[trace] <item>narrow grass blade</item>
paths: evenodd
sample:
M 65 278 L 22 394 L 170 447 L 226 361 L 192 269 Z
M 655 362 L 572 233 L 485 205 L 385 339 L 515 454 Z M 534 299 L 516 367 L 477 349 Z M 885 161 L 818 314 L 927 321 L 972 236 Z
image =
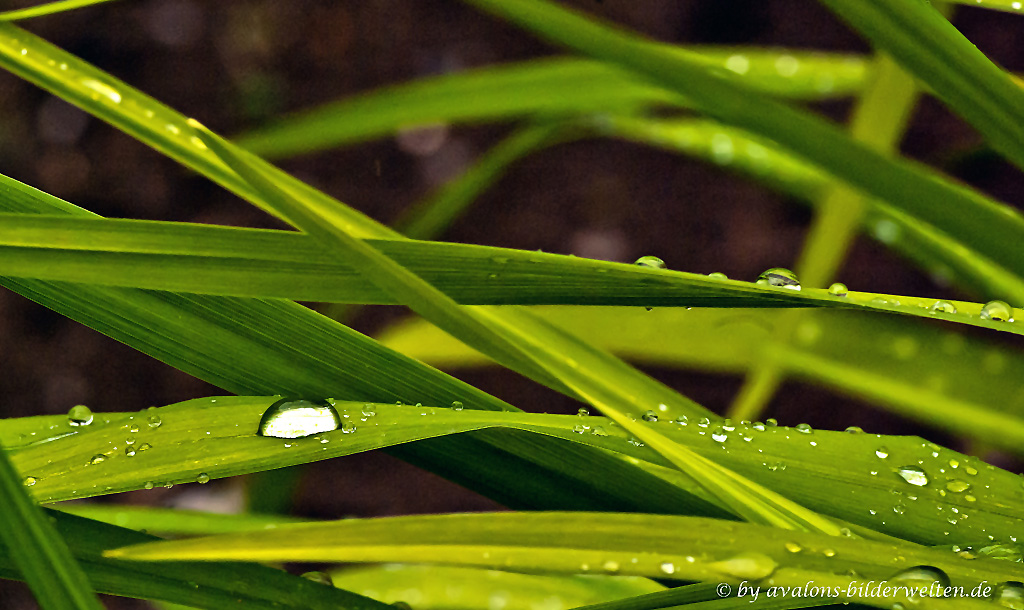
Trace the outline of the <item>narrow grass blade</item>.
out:
M 37 481 L 31 477 L 20 477 L 12 466 L 6 450 L 0 445 L 0 503 L 4 508 L 5 521 L 0 530 L 0 539 L 17 570 L 28 584 L 43 610 L 102 610 L 102 606 L 93 593 L 89 581 L 64 541 L 44 514 L 30 498 L 27 492 Z
M 1019 167 L 1024 167 L 1024 92 L 1009 74 L 997 66 L 959 32 L 944 16 L 928 3 L 906 2 L 899 0 L 861 0 L 849 1 L 823 0 L 823 3 L 876 46 L 892 55 L 905 69 L 931 88 L 934 94 L 979 131 L 996 148 Z
M 0 12 L 0 21 L 13 21 L 60 13 L 111 1 L 112 0 L 61 0 L 22 9 L 11 10 Z
M 764 580 L 769 586 L 806 586 L 809 579 L 833 593 L 837 601 L 853 601 L 884 608 L 905 600 L 905 595 L 871 596 L 851 584 L 894 579 L 909 566 L 931 566 L 948 576 L 952 585 L 971 591 L 983 580 L 993 584 L 1014 579 L 1020 573 L 1014 562 L 967 560 L 945 549 L 933 549 L 900 542 L 880 542 L 791 531 L 781 540 L 775 528 L 697 518 L 595 513 L 494 513 L 356 520 L 283 527 L 278 530 L 147 544 L 110 551 L 108 556 L 150 561 L 233 559 L 253 561 L 389 561 L 400 558 L 407 561 L 560 573 L 599 572 L 687 580 L 734 583 Z M 966 598 L 926 598 L 930 608 L 959 608 Z M 990 601 L 980 600 L 962 607 L 983 607 Z
M 1024 261 L 1018 246 L 1024 238 L 1024 218 L 1018 213 L 1007 214 L 970 190 L 945 180 L 937 180 L 911 161 L 889 159 L 850 139 L 834 125 L 780 102 L 745 92 L 733 79 L 724 77 L 659 45 L 588 19 L 577 13 L 540 0 L 466 0 L 472 5 L 519 24 L 542 37 L 632 70 L 690 99 L 697 110 L 713 118 L 771 139 L 866 194 L 882 200 L 954 236 L 1017 273 L 1024 271 Z M 934 12 L 924 4 L 910 3 L 917 10 Z M 1012 131 L 1024 129 L 1024 121 L 1018 121 Z
M 671 93 L 610 65 L 582 59 L 556 58 L 485 68 L 398 85 L 308 110 L 241 136 L 236 140 L 243 147 L 268 158 L 291 156 L 346 145 L 391 134 L 402 127 L 447 122 L 467 123 L 526 117 L 548 118 L 596 112 L 627 112 L 653 106 L 689 107 L 686 97 Z M 710 68 L 730 70 L 745 86 L 777 95 L 811 99 L 847 95 L 860 88 L 870 72 L 865 62 L 858 56 L 742 48 L 674 48 L 672 52 L 682 54 Z
M 127 544 L 136 544 L 160 540 L 152 536 L 54 511 L 47 511 L 47 519 L 51 519 L 58 533 L 65 539 L 95 590 L 119 596 L 171 602 L 202 609 L 215 610 L 236 607 L 258 610 L 335 610 L 339 608 L 350 608 L 354 610 L 388 610 L 388 605 L 332 587 L 326 587 L 280 570 L 256 565 L 212 563 L 193 563 L 155 564 L 111 560 L 101 556 L 105 550 Z M 0 578 L 20 579 L 13 553 L 0 547 Z
M 964 335 L 953 326 L 909 324 L 906 320 L 840 311 L 816 311 L 797 326 L 792 344 L 780 347 L 773 339 L 781 311 L 656 309 L 650 313 L 630 308 L 549 308 L 538 309 L 543 318 L 631 362 L 664 367 L 676 367 L 724 373 L 744 373 L 757 362 L 771 361 L 802 380 L 854 396 L 916 421 L 1019 454 L 1024 446 L 1024 396 L 1016 391 L 1016 380 L 1024 376 L 1024 356 L 1017 350 Z M 489 359 L 420 320 L 410 319 L 385 330 L 379 337 L 382 344 L 446 370 L 489 365 Z
M 1019 0 L 985 0 L 980 3 L 976 0 L 947 0 L 952 4 L 960 4 L 968 6 L 1018 13 L 1024 8 Z
M 61 512 L 133 530 L 152 533 L 184 535 L 219 534 L 262 529 L 269 529 L 280 525 L 304 522 L 306 520 L 276 515 L 263 515 L 247 513 L 237 514 L 227 514 L 163 508 L 151 506 L 138 506 L 118 504 L 65 503 L 51 507 Z
M 535 610 L 539 608 L 559 610 L 665 590 L 664 586 L 646 578 L 607 576 L 546 576 L 458 567 L 387 564 L 382 566 L 351 568 L 331 571 L 331 577 L 336 586 L 373 597 L 386 603 L 404 602 L 424 610 L 477 610 L 501 602 L 505 610 Z
M 491 412 L 442 408 L 335 402 L 342 420 L 355 426 L 300 439 L 267 438 L 255 434 L 262 416 L 274 399 L 263 397 L 218 397 L 194 400 L 135 414 L 108 414 L 110 425 L 84 429 L 53 425 L 39 417 L 37 441 L 11 456 L 23 476 L 33 472 L 38 481 L 30 490 L 42 501 L 55 501 L 165 485 L 195 483 L 202 473 L 213 479 L 353 454 L 403 443 L 419 444 L 471 434 L 488 439 L 491 446 L 555 453 L 579 481 L 600 480 L 609 485 L 607 503 L 625 490 L 638 496 L 636 511 L 653 506 L 723 517 L 729 514 L 715 499 L 629 431 L 604 417 Z M 774 491 L 835 520 L 929 544 L 972 544 L 991 535 L 998 541 L 1017 535 L 1015 523 L 1024 518 L 1024 489 L 1018 476 L 917 438 L 859 434 L 689 418 L 675 421 L 663 419 L 636 423 Z M 495 461 L 488 450 L 454 456 L 463 469 L 479 463 L 486 471 Z M 921 468 L 929 482 L 922 486 L 910 483 L 898 472 L 904 466 Z M 158 413 L 163 423 L 156 429 L 148 428 L 148 417 Z M 566 493 L 585 497 L 586 489 L 575 482 Z M 526 483 L 522 493 L 550 493 Z M 125 451 L 128 436 L 134 437 L 134 456 Z

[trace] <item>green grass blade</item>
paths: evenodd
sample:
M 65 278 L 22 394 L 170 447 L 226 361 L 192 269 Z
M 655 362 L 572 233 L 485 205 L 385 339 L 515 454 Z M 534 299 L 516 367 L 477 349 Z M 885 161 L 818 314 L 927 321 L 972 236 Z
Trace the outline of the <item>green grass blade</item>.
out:
M 1018 245 L 1024 238 L 1024 218 L 1018 212 L 1008 215 L 967 188 L 934 178 L 911 161 L 889 159 L 850 139 L 840 130 L 827 122 L 775 100 L 752 95 L 735 82 L 646 40 L 592 21 L 579 14 L 539 0 L 466 0 L 471 4 L 526 27 L 540 36 L 630 69 L 690 99 L 697 110 L 713 118 L 768 138 L 819 166 L 850 185 L 913 215 L 958 238 L 1015 272 L 1024 271 L 1024 257 L 1020 256 Z M 908 3 L 924 11 L 925 5 Z M 1022 120 L 1016 129 L 1024 129 Z
M 373 597 L 387 603 L 402 601 L 421 609 L 472 610 L 489 607 L 493 600 L 502 600 L 504 610 L 531 610 L 539 607 L 558 610 L 665 590 L 664 586 L 648 579 L 635 577 L 597 576 L 544 576 L 460 567 L 389 564 L 384 566 L 362 567 L 331 571 L 331 576 L 336 586 Z M 556 607 L 553 599 L 561 601 Z
M 394 228 L 411 239 L 432 239 L 442 233 L 484 191 L 501 178 L 512 164 L 524 157 L 554 143 L 556 138 L 564 139 L 565 126 L 555 123 L 543 123 L 520 128 L 490 150 L 460 176 L 442 187 L 439 192 L 404 211 L 402 215 L 394 224 Z
M 975 7 L 1018 13 L 1022 11 L 1022 3 L 1017 0 L 985 0 L 979 3 L 977 0 L 947 0 L 952 4 L 960 4 Z
M 241 146 L 270 159 L 317 151 L 392 134 L 399 128 L 442 122 L 482 122 L 526 116 L 545 118 L 595 112 L 628 111 L 653 106 L 689 107 L 687 99 L 645 82 L 610 65 L 582 59 L 558 58 L 485 68 L 402 84 L 308 110 L 237 138 Z M 812 99 L 847 95 L 859 89 L 869 74 L 862 57 L 742 48 L 700 48 L 683 50 L 673 47 L 673 53 L 684 53 L 692 60 L 710 68 L 731 70 L 747 87 L 773 94 Z
M 122 562 L 101 557 L 104 550 L 122 545 L 149 542 L 159 539 L 152 536 L 54 511 L 47 511 L 59 533 L 67 542 L 96 591 L 120 596 L 172 602 L 198 608 L 213 610 L 236 607 L 258 610 L 333 610 L 349 607 L 354 610 L 388 610 L 388 605 L 332 587 L 325 587 L 279 570 L 257 565 L 210 563 L 149 564 L 144 562 Z M 0 547 L 0 577 L 20 579 L 11 553 Z
M 12 10 L 0 12 L 0 21 L 13 21 L 60 13 L 111 1 L 112 0 L 60 0 L 28 8 Z
M 89 582 L 64 541 L 41 510 L 36 506 L 27 493 L 37 480 L 29 476 L 19 476 L 10 462 L 7 451 L 0 445 L 0 503 L 4 508 L 5 521 L 0 530 L 0 538 L 18 571 L 28 584 L 43 610 L 102 610 L 102 606 L 93 593 Z
M 934 94 L 979 131 L 998 150 L 1019 167 L 1024 167 L 1024 93 L 1011 75 L 998 67 L 970 42 L 938 11 L 928 3 L 906 2 L 899 0 L 860 0 L 852 1 L 822 0 L 826 5 L 877 47 L 886 51 L 903 65 L 905 69 L 931 88 Z
M 144 506 L 80 503 L 53 505 L 54 509 L 64 513 L 137 531 L 152 533 L 184 535 L 218 534 L 270 528 L 285 524 L 299 523 L 306 520 L 276 515 L 261 515 L 248 513 L 236 514 L 225 514 Z
M 410 443 L 414 445 L 470 435 L 487 438 L 497 447 L 508 447 L 512 438 L 536 452 L 553 452 L 580 479 L 592 476 L 611 483 L 610 491 L 636 493 L 639 506 L 663 511 L 665 505 L 715 516 L 727 515 L 716 500 L 687 477 L 672 469 L 672 463 L 607 418 L 483 411 L 373 404 L 374 416 L 364 416 L 364 403 L 336 403 L 341 415 L 355 425 L 355 432 L 333 431 L 302 439 L 275 439 L 255 435 L 261 418 L 272 397 L 218 397 L 194 400 L 135 414 L 107 414 L 113 423 L 98 428 L 57 426 L 39 417 L 35 444 L 19 449 L 12 458 L 22 473 L 35 472 L 39 479 L 31 491 L 45 502 L 145 488 L 147 484 L 194 483 L 202 472 L 213 479 Z M 991 535 L 1000 541 L 1015 535 L 1015 523 L 1024 516 L 1024 491 L 1018 476 L 916 438 L 859 434 L 691 419 L 661 420 L 636 422 L 660 435 L 839 522 L 930 544 L 970 544 Z M 909 485 L 896 471 L 903 465 L 916 465 L 926 473 L 930 484 L 921 487 Z M 461 467 L 492 461 L 487 452 L 456 456 Z M 125 439 L 130 436 L 151 446 L 130 456 L 125 453 Z M 164 423 L 154 430 L 144 423 L 155 411 Z M 577 482 L 570 492 L 584 494 Z M 626 484 L 629 480 L 644 483 L 633 488 Z M 623 464 L 622 469 L 609 468 L 617 460 Z M 573 448 L 591 450 L 578 455 Z M 615 459 L 595 460 L 601 454 Z
M 737 583 L 764 580 L 772 586 L 805 586 L 810 578 L 821 587 L 839 587 L 838 599 L 887 608 L 905 596 L 872 597 L 849 590 L 850 583 L 890 579 L 910 565 L 932 566 L 944 572 L 953 584 L 971 591 L 982 581 L 996 583 L 1014 579 L 1020 572 L 1013 562 L 967 560 L 945 549 L 933 549 L 896 541 L 875 542 L 861 539 L 792 532 L 780 540 L 777 529 L 749 524 L 683 517 L 589 513 L 495 513 L 386 518 L 282 527 L 278 530 L 147 544 L 110 551 L 109 556 L 152 561 L 229 559 L 282 561 L 297 560 L 350 561 L 411 561 L 559 573 L 608 573 L 711 582 Z M 935 608 L 982 607 L 992 602 L 980 599 L 973 605 L 961 598 L 927 599 Z M 793 554 L 785 545 L 802 550 Z
M 691 311 L 660 309 L 648 312 L 627 308 L 582 308 L 551 307 L 538 310 L 544 318 L 631 362 L 662 367 L 677 367 L 723 373 L 744 373 L 756 363 L 769 360 L 803 380 L 869 401 L 904 417 L 1016 453 L 1024 446 L 1024 396 L 1016 391 L 1016 380 L 1024 376 L 1024 358 L 1019 351 L 961 334 L 955 327 L 913 324 L 899 318 L 873 316 L 841 311 L 816 311 L 797 326 L 793 343 L 780 349 L 772 339 L 781 311 L 695 309 Z M 421 320 L 410 319 L 385 330 L 378 338 L 387 346 L 446 370 L 487 365 L 490 360 Z

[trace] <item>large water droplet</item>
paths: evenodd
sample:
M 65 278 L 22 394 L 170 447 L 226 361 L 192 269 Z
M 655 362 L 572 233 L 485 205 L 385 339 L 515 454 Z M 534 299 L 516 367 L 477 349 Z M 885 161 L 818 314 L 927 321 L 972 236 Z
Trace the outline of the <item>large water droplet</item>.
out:
M 840 297 L 846 297 L 848 294 L 848 289 L 846 285 L 842 283 L 837 282 L 830 285 L 828 289 L 829 294 L 833 296 Z
M 68 411 L 68 423 L 72 426 L 85 426 L 91 424 L 94 418 L 92 411 L 87 405 L 75 405 Z
M 766 285 L 786 288 L 796 290 L 800 290 L 801 286 L 797 276 L 791 270 L 784 268 L 778 267 L 768 269 L 759 275 L 756 283 Z
M 636 260 L 634 264 L 636 265 L 659 269 L 665 269 L 666 266 L 663 260 L 655 256 L 643 256 Z
M 914 466 L 901 466 L 895 472 L 908 483 L 915 486 L 924 486 L 928 484 L 928 478 L 926 474 L 921 468 Z
M 286 398 L 273 403 L 265 412 L 259 424 L 258 435 L 279 438 L 300 438 L 310 436 L 317 433 L 335 430 L 341 426 L 341 420 L 335 408 L 325 401 L 316 402 Z
M 708 566 L 718 572 L 740 579 L 757 580 L 765 578 L 772 574 L 777 567 L 777 563 L 769 556 L 754 552 L 745 552 L 725 560 L 712 563 Z
M 995 586 L 992 592 L 991 598 L 995 603 L 1013 610 L 1024 610 L 1024 584 L 1018 581 L 1006 581 Z
M 1007 321 L 1012 319 L 1012 310 L 1006 302 L 998 300 L 994 300 L 985 304 L 980 311 L 980 318 L 994 321 Z
M 209 475 L 205 473 L 200 473 L 197 477 L 196 482 L 200 484 L 204 484 L 208 483 L 211 479 Z

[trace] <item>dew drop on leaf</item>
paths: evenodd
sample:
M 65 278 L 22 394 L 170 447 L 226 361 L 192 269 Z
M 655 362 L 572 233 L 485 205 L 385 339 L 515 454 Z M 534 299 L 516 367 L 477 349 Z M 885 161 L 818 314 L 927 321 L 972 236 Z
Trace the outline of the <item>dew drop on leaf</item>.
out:
M 860 434 L 864 433 L 863 429 L 857 426 L 851 426 L 847 428 L 846 427 L 845 432 L 853 434 Z
M 586 407 L 582 407 L 578 409 L 577 415 L 581 417 L 585 417 L 590 415 L 589 411 Z
M 200 484 L 204 484 L 208 483 L 211 479 L 209 475 L 205 473 L 200 473 L 197 477 L 196 482 Z
M 658 415 L 652 410 L 648 410 L 642 417 L 643 421 L 654 422 L 658 421 Z
M 942 300 L 938 300 L 930 306 L 929 311 L 933 313 L 940 313 L 953 314 L 957 313 L 956 307 L 948 301 Z
M 161 417 L 157 414 L 153 413 L 147 417 L 147 424 L 149 428 L 154 429 L 159 427 L 163 424 Z
M 756 283 L 763 285 L 773 286 L 786 288 L 794 290 L 800 290 L 801 286 L 797 276 L 790 270 L 785 268 L 778 267 L 771 268 L 761 273 L 758 277 Z
M 306 400 L 285 398 L 273 403 L 264 413 L 259 425 L 258 434 L 265 437 L 284 438 L 300 438 L 310 436 L 317 433 L 335 430 L 341 426 L 341 420 L 335 408 L 325 401 L 314 402 Z
M 773 573 L 777 567 L 777 563 L 769 556 L 754 552 L 745 552 L 721 561 L 715 562 L 709 565 L 710 568 L 720 573 L 740 579 L 759 580 L 767 577 Z
M 727 275 L 723 273 L 719 272 L 714 272 L 707 275 L 711 279 L 725 280 L 728 279 Z
M 85 426 L 91 424 L 94 418 L 92 411 L 87 405 L 75 405 L 68 411 L 68 423 L 72 426 Z
M 985 304 L 980 311 L 980 318 L 993 321 L 1006 321 L 1011 320 L 1012 315 L 1012 311 L 1010 307 L 1006 302 L 998 300 L 994 300 Z
M 888 452 L 887 448 L 883 446 L 876 449 L 875 454 L 878 458 L 884 459 L 888 457 Z
M 663 574 L 670 575 L 674 574 L 676 570 L 675 565 L 671 562 L 664 562 L 660 564 L 660 570 Z
M 38 481 L 37 477 L 28 476 L 23 479 L 23 485 L 27 487 L 34 486 Z
M 895 472 L 908 483 L 915 486 L 924 486 L 928 484 L 928 478 L 926 474 L 921 468 L 914 466 L 901 466 Z
M 837 282 L 830 285 L 828 289 L 828 293 L 833 296 L 840 297 L 846 297 L 848 294 L 848 289 L 846 285 L 839 282 Z
M 801 423 L 794 427 L 799 432 L 805 434 L 813 434 L 813 428 L 809 424 Z
M 355 425 L 348 421 L 344 421 L 340 427 L 342 433 L 346 434 L 355 433 L 356 429 Z
M 463 410 L 464 406 L 462 402 L 460 401 L 453 401 L 451 406 L 452 410 L 456 411 L 460 411 Z
M 957 493 L 965 491 L 970 488 L 970 484 L 964 481 L 955 479 L 947 482 L 946 488 L 950 491 Z
M 97 465 L 105 461 L 106 461 L 107 457 L 103 454 L 95 454 L 90 460 L 90 464 Z
M 316 582 L 328 586 L 333 586 L 333 581 L 327 573 L 319 571 L 312 571 L 301 574 L 302 578 Z
M 925 565 L 918 565 L 900 571 L 889 578 L 890 581 L 896 581 L 911 586 L 926 588 L 930 588 L 933 584 L 943 588 L 950 586 L 950 580 L 946 573 L 936 567 Z
M 637 265 L 651 268 L 662 269 L 666 268 L 664 261 L 658 257 L 654 256 L 643 256 L 636 260 L 634 264 Z

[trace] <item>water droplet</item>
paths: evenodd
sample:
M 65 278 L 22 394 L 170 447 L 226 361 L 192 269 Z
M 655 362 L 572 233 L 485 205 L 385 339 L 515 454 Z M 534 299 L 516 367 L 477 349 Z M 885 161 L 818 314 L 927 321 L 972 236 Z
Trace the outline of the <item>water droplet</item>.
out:
M 148 481 L 143 485 L 144 489 L 150 490 L 154 488 L 154 484 L 152 481 Z
M 139 432 L 139 425 L 132 423 L 129 428 L 129 432 L 134 434 Z
M 208 483 L 211 479 L 209 475 L 205 473 L 200 473 L 197 477 L 196 482 L 200 484 L 204 484 Z
M 951 468 L 957 468 L 959 465 L 959 461 L 955 459 L 950 459 L 948 463 Z
M 976 498 L 972 495 L 964 495 L 964 500 L 968 502 L 975 502 Z
M 662 573 L 667 575 L 671 575 L 675 573 L 676 569 L 675 565 L 671 562 L 664 562 L 660 564 L 660 569 Z
M 765 421 L 765 425 L 771 427 L 775 427 L 779 424 L 778 423 L 777 419 L 773 418 L 767 418 Z
M 136 441 L 137 440 L 133 437 L 127 437 L 125 441 L 126 445 L 134 445 Z
M 985 304 L 980 311 L 980 318 L 993 321 L 1007 321 L 1012 319 L 1012 310 L 1006 302 L 997 300 L 993 300 Z
M 842 283 L 837 282 L 830 285 L 828 289 L 829 294 L 833 296 L 840 297 L 846 297 L 848 294 L 848 289 L 846 285 Z
M 970 488 L 970 484 L 964 481 L 955 479 L 948 482 L 946 486 L 948 490 L 957 493 L 965 491 Z
M 863 429 L 857 426 L 851 426 L 847 428 L 846 427 L 845 432 L 853 434 L 860 434 L 864 433 Z
M 85 79 L 80 82 L 84 87 L 91 90 L 94 94 L 94 99 L 98 99 L 101 96 L 114 103 L 120 103 L 122 99 L 121 95 L 117 90 L 110 86 L 94 79 Z
M 589 411 L 586 407 L 582 407 L 578 409 L 577 415 L 581 417 L 586 417 L 590 415 Z
M 829 558 L 834 557 L 836 553 L 834 549 L 827 548 L 822 551 L 822 555 Z
M 969 475 L 974 476 L 978 474 L 978 470 L 970 466 L 965 466 L 964 471 Z
M 365 403 L 362 408 L 361 412 L 364 417 L 374 417 L 377 415 L 376 406 L 374 403 Z
M 884 459 L 888 457 L 889 453 L 887 448 L 883 446 L 876 449 L 875 454 L 878 458 Z
M 656 412 L 652 410 L 648 410 L 642 417 L 643 421 L 654 422 L 658 421 L 658 416 Z
M 794 290 L 800 290 L 801 286 L 797 276 L 791 270 L 779 267 L 771 268 L 763 272 L 758 276 L 757 283 L 766 285 L 786 288 Z
M 582 434 L 587 431 L 588 427 L 583 424 L 577 424 L 572 427 L 572 432 L 579 434 Z
M 460 401 L 453 401 L 451 406 L 452 410 L 456 411 L 460 411 L 464 409 L 464 404 Z
M 728 279 L 727 275 L 723 273 L 719 272 L 714 272 L 707 275 L 711 279 L 725 280 Z
M 106 455 L 102 454 L 95 454 L 90 460 L 90 464 L 95 465 L 99 464 L 103 462 L 107 459 Z
M 127 457 L 133 457 L 136 455 L 137 451 L 135 447 L 129 445 L 129 446 L 126 447 L 124 452 Z
M 592 428 L 591 433 L 596 436 L 607 436 L 607 432 L 605 430 L 602 426 L 596 426 Z
M 708 566 L 714 570 L 739 579 L 758 580 L 765 578 L 773 573 L 777 567 L 777 563 L 769 556 L 754 552 L 745 552 L 725 560 L 712 563 Z
M 794 542 L 786 542 L 785 545 L 786 550 L 792 553 L 798 553 L 802 551 L 802 547 L 798 544 Z
M 727 440 L 728 436 L 721 428 L 717 428 L 712 434 L 711 437 L 715 442 L 723 443 Z
M 145 451 L 152 448 L 152 445 L 148 443 L 143 443 L 138 446 L 138 451 Z
M 799 69 L 799 60 L 791 55 L 780 55 L 775 62 L 775 68 L 779 75 L 786 77 L 791 77 L 795 75 Z
M 710 419 L 706 417 L 702 417 L 698 422 L 698 427 L 706 428 L 710 423 Z
M 928 484 L 928 478 L 925 472 L 921 469 L 915 466 L 901 466 L 895 472 L 908 483 L 915 486 L 924 486 Z
M 1018 581 L 1008 581 L 996 585 L 992 592 L 991 598 L 995 603 L 1013 610 L 1024 610 L 1024 584 Z
M 813 434 L 813 428 L 809 424 L 801 423 L 795 426 L 795 430 L 801 433 L 806 434 Z
M 149 428 L 154 429 L 159 427 L 163 424 L 161 417 L 155 413 L 148 416 L 147 420 L 147 424 Z
M 759 421 L 753 423 L 751 427 L 756 431 L 764 432 L 765 428 L 765 424 Z
M 85 405 L 75 405 L 68 411 L 68 423 L 72 426 L 85 426 L 91 424 L 94 418 L 93 414 L 90 408 Z
M 619 571 L 620 567 L 619 561 L 612 560 L 608 560 L 603 563 L 602 568 L 606 571 L 612 573 Z
M 725 67 L 729 70 L 738 74 L 746 74 L 748 71 L 750 66 L 750 62 L 748 58 L 741 54 L 735 54 L 729 56 L 726 60 Z
M 312 571 L 301 574 L 302 578 L 316 582 L 325 585 L 333 587 L 333 581 L 328 573 L 317 571 Z
M 924 565 L 919 565 L 905 569 L 890 577 L 889 580 L 927 589 L 934 585 L 943 588 L 950 586 L 950 581 L 946 573 L 936 567 Z
M 259 424 L 258 435 L 279 438 L 300 438 L 323 432 L 339 429 L 341 421 L 337 411 L 326 401 L 315 402 L 286 398 L 273 403 L 265 412 Z
M 666 266 L 663 260 L 655 256 L 643 256 L 635 261 L 635 265 L 659 269 L 666 269 Z
M 23 485 L 27 487 L 34 486 L 38 481 L 37 477 L 30 476 L 26 476 L 23 480 Z
M 929 311 L 932 313 L 940 313 L 953 314 L 957 313 L 956 307 L 948 301 L 938 300 L 929 307 Z
M 343 421 L 340 427 L 342 433 L 347 434 L 354 433 L 356 430 L 356 426 L 352 423 L 348 421 Z

